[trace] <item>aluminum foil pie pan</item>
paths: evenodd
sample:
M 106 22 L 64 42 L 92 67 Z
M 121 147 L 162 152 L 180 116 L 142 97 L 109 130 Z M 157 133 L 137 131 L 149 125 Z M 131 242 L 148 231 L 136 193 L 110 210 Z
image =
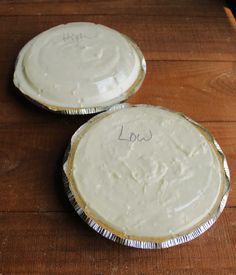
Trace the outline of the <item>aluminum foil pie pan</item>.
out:
M 16 60 L 14 78 L 14 84 L 25 97 L 33 103 L 42 108 L 50 111 L 63 114 L 74 115 L 94 114 L 108 109 L 115 104 L 120 103 L 128 99 L 132 94 L 136 93 L 142 84 L 146 73 L 146 61 L 138 45 L 130 37 L 104 26 L 86 22 L 75 22 L 57 26 L 39 34 L 27 43 L 21 50 Z M 63 66 L 64 59 L 60 58 L 60 63 L 52 71 L 50 64 L 57 64 L 57 60 L 64 51 L 69 55 L 72 51 L 74 57 L 76 50 L 81 49 L 78 55 L 84 50 L 82 49 L 90 46 L 85 46 L 86 42 L 91 44 L 91 38 L 82 33 L 74 33 L 68 28 L 72 27 L 78 32 L 77 27 L 85 25 L 97 27 L 98 26 L 115 34 L 126 47 L 122 48 L 123 52 L 122 58 L 129 56 L 133 51 L 135 58 L 135 66 L 137 71 L 132 78 L 132 82 L 129 78 L 128 84 L 124 85 L 124 77 L 128 77 L 123 73 L 128 70 L 125 66 L 128 65 L 124 62 L 111 60 L 106 55 L 103 62 L 99 56 L 95 58 L 93 63 L 87 60 L 98 55 L 97 51 L 101 50 L 105 56 L 106 46 L 109 51 L 109 41 L 99 46 L 93 43 L 97 48 L 88 49 L 91 53 L 79 58 L 91 63 L 80 64 L 80 66 L 76 63 L 71 67 L 78 70 L 73 77 L 73 84 L 76 80 L 80 86 L 78 79 L 80 71 L 86 71 L 84 78 L 89 79 L 83 83 L 82 87 L 75 88 L 75 84 L 72 85 L 66 77 L 61 84 L 60 79 L 56 72 Z M 48 47 L 49 41 L 54 41 L 56 35 L 61 38 L 57 44 L 56 53 L 52 62 L 48 65 L 46 56 L 44 54 Z M 93 97 L 93 105 L 83 103 L 81 97 L 86 98 L 89 89 L 95 89 L 97 93 L 91 92 L 90 97 Z M 100 67 L 104 69 L 104 75 L 100 76 L 95 76 L 98 72 Z M 65 61 L 65 64 L 71 64 L 76 59 L 71 57 L 70 63 Z M 70 103 L 64 102 L 67 98 L 71 98 Z M 49 66 L 51 68 L 46 72 L 42 71 Z M 67 67 L 64 67 L 64 74 L 67 74 Z M 114 66 L 114 62 L 119 63 L 119 67 Z M 86 66 L 91 68 L 91 72 L 86 70 Z M 39 49 L 34 44 L 41 45 Z M 110 69 L 109 64 L 109 62 L 113 62 Z M 86 88 L 88 82 L 91 88 Z M 39 56 L 35 57 L 35 50 Z M 66 89 L 65 97 L 62 95 Z M 50 81 L 46 86 L 45 81 Z M 98 38 L 94 38 L 96 43 Z M 60 87 L 65 87 L 62 91 Z M 82 97 L 81 92 L 85 94 Z M 50 100 L 47 98 L 50 94 Z M 49 103 L 47 102 L 58 102 L 56 103 Z M 118 56 L 122 53 L 118 52 Z M 74 87 L 72 90 L 71 85 Z M 32 73 L 32 79 L 30 78 Z
M 226 204 L 229 193 L 230 187 L 230 175 L 228 165 L 224 154 L 222 150 L 217 142 L 207 129 L 204 128 L 196 122 L 181 113 L 176 113 L 182 116 L 201 131 L 211 144 L 217 155 L 221 164 L 223 173 L 224 183 L 222 195 L 220 198 L 218 206 L 205 220 L 191 231 L 184 235 L 179 235 L 175 237 L 164 240 L 159 242 L 145 241 L 119 237 L 118 235 L 99 224 L 92 218 L 85 214 L 84 210 L 79 204 L 77 199 L 70 186 L 70 181 L 66 174 L 66 169 L 64 164 L 67 162 L 73 143 L 73 139 L 69 145 L 65 152 L 63 164 L 63 181 L 65 188 L 66 193 L 70 202 L 74 209 L 81 218 L 92 228 L 98 233 L 107 238 L 115 242 L 131 247 L 146 249 L 160 249 L 172 247 L 192 240 L 196 238 L 202 234 L 212 226 L 218 218 L 222 212 Z M 109 109 L 108 111 L 97 115 L 91 119 L 86 123 L 79 128 L 75 133 L 79 135 L 87 126 L 91 127 L 95 121 L 103 116 L 108 112 L 113 112 L 119 109 L 125 108 L 129 108 L 138 105 L 132 105 L 124 103 L 125 104 L 118 104 Z M 157 106 L 160 108 L 165 109 L 161 107 Z

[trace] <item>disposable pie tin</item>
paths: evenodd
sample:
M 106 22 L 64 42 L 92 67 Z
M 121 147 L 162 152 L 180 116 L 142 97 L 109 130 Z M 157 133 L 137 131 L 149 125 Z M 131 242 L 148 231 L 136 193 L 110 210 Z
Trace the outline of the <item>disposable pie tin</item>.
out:
M 21 49 L 16 62 L 14 77 L 14 84 L 28 100 L 47 110 L 69 115 L 86 114 L 91 114 L 103 111 L 108 109 L 115 104 L 122 102 L 126 100 L 139 89 L 145 77 L 146 71 L 146 64 L 145 59 L 141 51 L 135 42 L 127 36 L 105 26 L 88 23 L 78 22 L 57 26 L 39 34 L 31 40 Z M 105 38 L 101 38 L 98 30 L 98 36 L 92 37 L 86 36 L 86 26 L 89 26 L 91 33 L 93 29 L 103 30 L 108 33 Z M 112 41 L 115 47 L 109 45 L 109 39 Z M 115 43 L 120 40 L 120 49 Z M 113 33 L 115 38 L 111 40 L 110 37 Z M 133 61 L 135 66 L 130 65 Z M 83 101 L 88 99 L 87 104 Z M 82 83 L 79 80 L 81 75 Z M 56 45 L 53 51 L 54 44 Z M 108 51 L 113 51 L 112 54 Z
M 186 234 L 173 237 L 160 241 L 146 241 L 129 238 L 124 238 L 112 230 L 108 229 L 104 224 L 92 218 L 80 204 L 77 196 L 73 190 L 72 185 L 73 184 L 70 177 L 70 158 L 77 145 L 75 144 L 82 138 L 84 133 L 101 119 L 111 113 L 124 108 L 132 108 L 138 106 L 149 106 L 147 105 L 140 105 L 118 104 L 109 109 L 108 111 L 97 115 L 79 128 L 75 133 L 65 153 L 63 169 L 63 179 L 66 192 L 70 202 L 77 213 L 90 227 L 103 236 L 117 243 L 132 247 L 146 249 L 159 249 L 172 247 L 192 240 L 199 236 L 212 226 L 221 214 L 226 204 L 230 188 L 230 175 L 229 170 L 225 156 L 217 142 L 207 129 L 204 128 L 194 121 L 181 113 L 173 112 L 187 120 L 189 122 L 201 132 L 213 148 L 221 165 L 222 177 L 222 192 L 215 208 L 201 223 L 194 226 L 192 230 Z M 161 107 L 157 107 L 166 110 L 168 110 Z

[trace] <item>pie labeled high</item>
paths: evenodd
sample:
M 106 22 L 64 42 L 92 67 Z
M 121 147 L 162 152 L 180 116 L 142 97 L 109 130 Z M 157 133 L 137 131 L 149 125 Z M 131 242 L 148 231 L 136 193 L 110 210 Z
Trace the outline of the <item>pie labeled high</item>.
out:
M 148 105 L 138 105 L 120 104 L 113 107 L 104 113 L 97 115 L 76 131 L 72 138 L 66 154 L 63 168 L 65 176 L 65 185 L 70 201 L 80 216 L 93 228 L 107 238 L 129 246 L 144 248 L 161 248 L 173 246 L 193 239 L 201 234 L 213 224 L 223 210 L 227 199 L 230 186 L 228 166 L 222 150 L 210 133 L 204 128 L 184 115 L 160 107 Z
M 54 27 L 41 33 L 28 42 L 21 50 L 17 58 L 14 75 L 14 84 L 28 99 L 40 106 L 49 110 L 70 114 L 84 114 L 100 112 L 107 109 L 113 105 L 122 102 L 138 90 L 144 79 L 146 71 L 146 63 L 143 54 L 135 42 L 125 35 L 111 28 L 98 24 L 86 22 L 75 22 Z

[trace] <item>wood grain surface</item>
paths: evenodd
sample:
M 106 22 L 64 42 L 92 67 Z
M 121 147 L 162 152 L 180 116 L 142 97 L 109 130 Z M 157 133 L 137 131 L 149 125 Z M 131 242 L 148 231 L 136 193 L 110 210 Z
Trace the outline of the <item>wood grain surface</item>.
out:
M 142 15 L 72 15 L 58 16 L 54 15 L 50 16 L 4 16 L 0 17 L 0 34 L 1 54 L 0 61 L 3 62 L 10 59 L 14 60 L 19 50 L 27 41 L 40 32 L 59 24 L 64 23 L 78 21 L 89 21 L 106 25 L 114 28 L 132 37 L 138 44 L 142 50 L 147 60 L 188 60 L 221 61 L 236 61 L 236 50 L 235 46 L 236 42 L 235 31 L 228 18 L 216 17 L 208 17 L 164 16 L 160 16 L 152 15 L 148 16 Z
M 124 14 L 135 15 L 139 14 L 143 15 L 176 16 L 187 16 L 196 17 L 200 16 L 207 17 L 221 17 L 225 18 L 224 10 L 221 8 L 224 2 L 220 0 L 174 0 L 170 1 L 160 0 L 125 0 L 121 1 L 99 0 L 92 1 L 82 0 L 79 1 L 71 0 L 16 0 L 11 1 L 7 0 L 1 0 L 0 14 L 4 16 L 27 15 L 66 15 L 83 14 L 88 15 L 95 14 L 99 15 L 106 14 L 117 15 Z
M 194 274 L 236 274 L 236 190 L 234 186 L 236 175 L 236 22 L 223 0 L 157 0 L 91 1 L 3 0 L 0 3 L 0 172 L 1 179 L 0 220 L 0 274 L 70 274 L 119 275 Z M 214 226 L 199 238 L 186 244 L 164 250 L 142 250 L 125 247 L 105 239 L 92 230 L 74 213 L 65 195 L 61 179 L 61 167 L 63 154 L 73 132 L 92 116 L 71 116 L 59 115 L 42 110 L 27 101 L 13 85 L 12 80 L 15 60 L 21 47 L 38 33 L 58 24 L 72 21 L 90 21 L 107 25 L 128 35 L 136 41 L 142 50 L 147 60 L 147 75 L 141 89 L 128 100 L 132 103 L 144 103 L 163 106 L 184 113 L 208 128 L 216 138 L 227 156 L 232 178 L 232 186 L 229 199 L 225 210 Z

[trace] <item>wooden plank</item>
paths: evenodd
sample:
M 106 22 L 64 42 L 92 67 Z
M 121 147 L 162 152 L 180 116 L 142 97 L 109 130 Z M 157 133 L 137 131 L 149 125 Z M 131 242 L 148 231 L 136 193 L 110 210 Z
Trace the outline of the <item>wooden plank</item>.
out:
M 64 193 L 61 170 L 63 156 L 72 134 L 84 119 L 78 123 L 77 119 L 73 124 L 68 120 L 61 119 L 59 123 L 46 122 L 40 125 L 34 124 L 22 126 L 12 125 L 1 128 L 0 133 L 1 147 L 0 152 L 0 173 L 2 180 L 0 184 L 3 191 L 2 197 L 0 201 L 0 211 L 51 211 L 64 209 L 64 203 L 67 204 L 67 199 Z
M 85 120 L 85 118 L 67 117 L 62 116 L 53 122 L 49 120 L 41 124 L 22 124 L 2 125 L 0 128 L 0 138 L 1 142 L 0 157 L 0 171 L 1 179 L 0 186 L 1 190 L 0 211 L 70 211 L 71 209 L 67 203 L 67 199 L 64 193 L 61 175 L 61 165 L 64 151 L 73 133 Z M 232 175 L 232 182 L 234 182 L 236 177 L 236 122 L 215 123 L 217 122 L 202 124 L 209 129 L 222 147 L 227 157 Z M 231 207 L 236 206 L 236 190 L 232 183 L 232 188 L 227 206 Z
M 169 249 L 161 250 L 144 250 L 128 248 L 114 243 L 102 237 L 91 229 L 78 217 L 73 213 L 43 213 L 39 214 L 35 213 L 0 213 L 0 245 L 1 249 L 0 258 L 0 271 L 4 274 L 12 273 L 27 274 L 100 274 L 106 275 L 115 274 L 126 275 L 139 274 L 148 274 L 152 275 L 161 274 L 235 274 L 236 268 L 236 209 L 226 209 L 213 227 L 200 237 L 186 244 Z
M 134 103 L 144 103 L 163 106 L 174 110 L 183 112 L 187 115 L 198 121 L 236 121 L 236 95 L 235 91 L 236 83 L 236 62 L 207 62 L 177 61 L 171 62 L 153 61 L 147 63 L 147 73 L 146 78 L 141 88 L 135 95 L 130 98 L 129 102 Z M 0 114 L 0 123 L 33 123 L 44 122 L 45 120 L 54 121 L 61 121 L 59 117 L 48 112 L 40 109 L 27 101 L 13 85 L 12 81 L 13 69 L 13 65 L 9 62 L 5 62 L 0 68 Z
M 133 14 L 152 15 L 167 16 L 187 16 L 196 17 L 200 16 L 207 17 L 224 17 L 225 15 L 224 11 L 225 1 L 221 0 L 214 1 L 212 0 L 175 0 L 169 1 L 143 0 L 139 1 L 135 0 L 111 1 L 89 1 L 85 0 L 79 1 L 72 0 L 62 1 L 52 0 L 54 1 L 42 0 L 31 1 L 25 0 L 15 0 L 13 1 L 5 0 L 0 1 L 0 15 L 4 16 L 25 15 L 45 15 L 88 14 Z
M 69 16 L 29 16 L 7 17 L 0 17 L 0 37 L 1 51 L 0 62 L 7 61 L 14 62 L 19 50 L 26 42 L 37 34 L 49 28 L 62 23 L 77 21 L 89 21 L 103 24 L 116 29 L 132 37 L 138 44 L 143 51 L 147 60 L 193 60 L 216 61 L 236 61 L 236 38 L 234 29 L 230 22 L 225 18 L 199 17 L 198 19 L 191 17 L 169 17 L 149 16 L 135 15 L 131 16 L 125 15 L 109 16 L 90 15 L 86 16 L 82 15 L 71 15 Z
M 214 62 L 162 62 L 148 62 L 147 67 L 147 75 L 142 87 L 129 101 L 131 103 L 143 103 L 163 106 L 174 110 L 182 112 L 194 119 L 198 121 L 236 121 L 236 96 L 235 92 L 236 82 L 236 63 Z

